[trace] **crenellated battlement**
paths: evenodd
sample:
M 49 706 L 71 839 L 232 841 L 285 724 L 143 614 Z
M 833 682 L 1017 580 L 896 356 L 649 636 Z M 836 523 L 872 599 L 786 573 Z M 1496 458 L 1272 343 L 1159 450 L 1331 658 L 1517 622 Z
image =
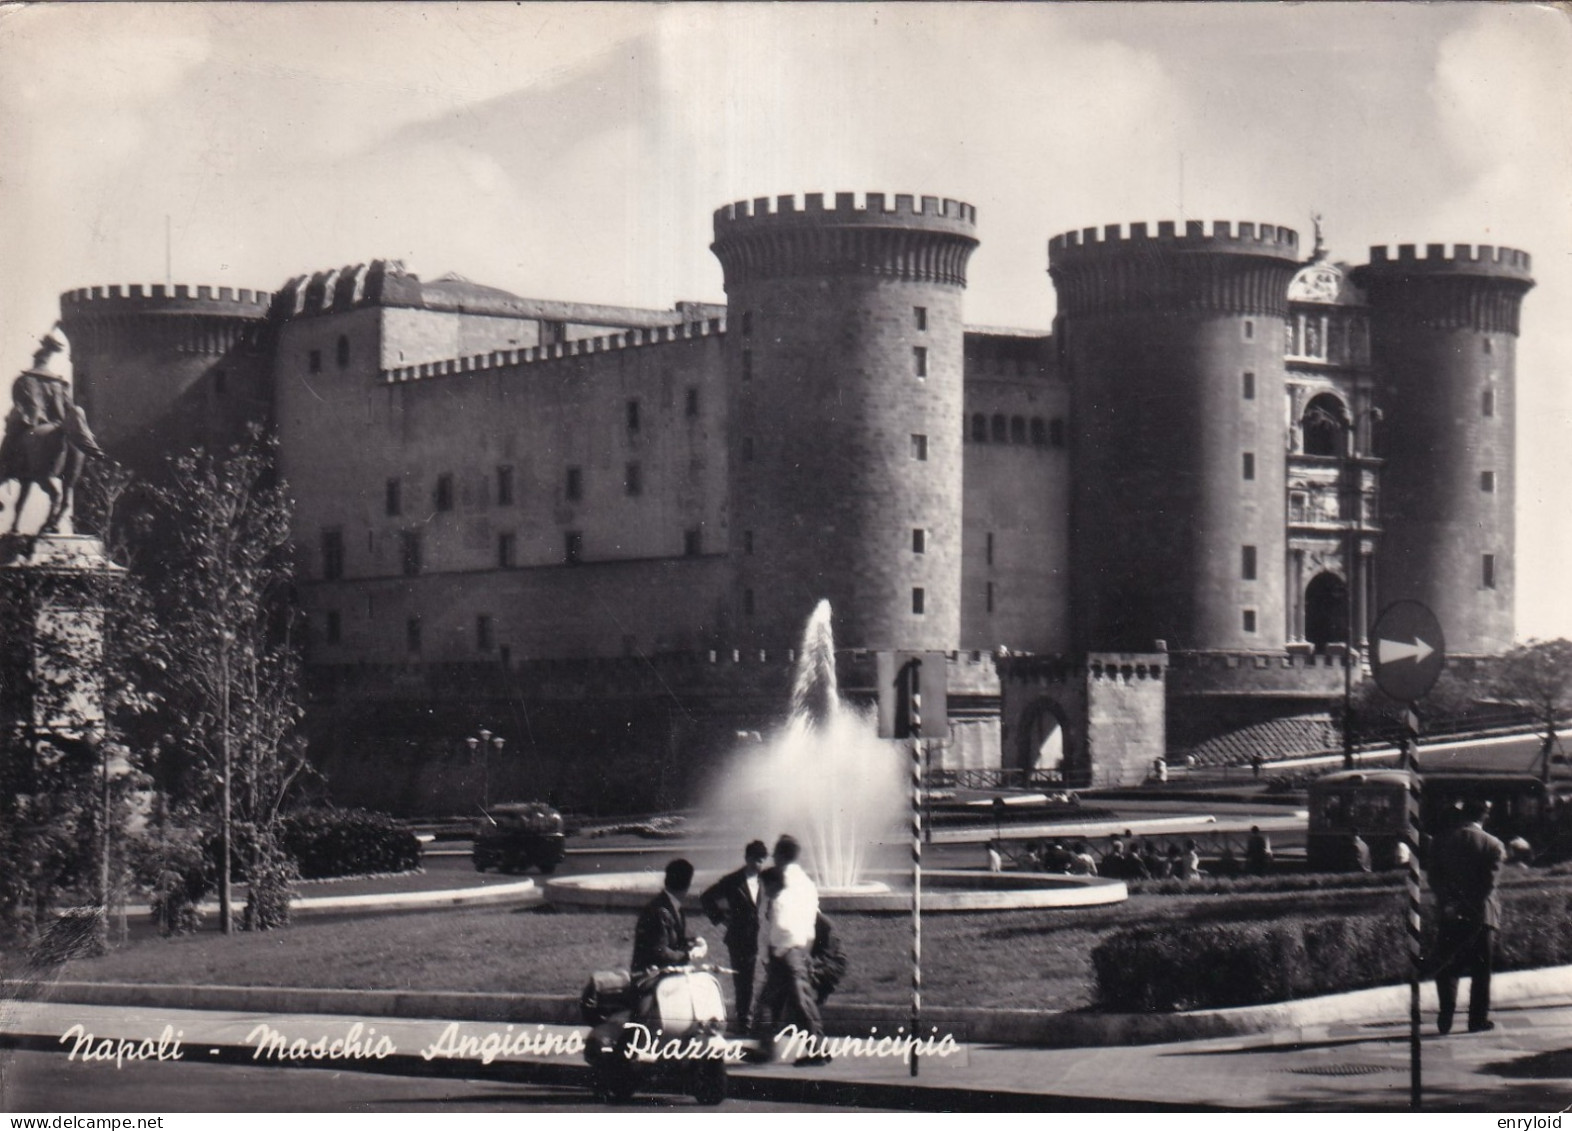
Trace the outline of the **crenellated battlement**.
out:
M 480 354 L 381 370 L 379 376 L 385 384 L 394 384 L 429 378 L 516 367 L 558 360 L 709 338 L 718 338 L 726 332 L 726 321 L 723 317 L 703 321 L 633 330 L 621 333 L 511 350 L 501 350 Z
M 832 204 L 827 204 L 824 193 L 807 193 L 800 208 L 796 196 L 791 194 L 740 201 L 721 207 L 714 214 L 716 238 L 735 226 L 788 223 L 870 225 L 972 230 L 976 222 L 976 208 L 968 203 L 947 198 L 901 194 L 839 192 L 834 195 Z
M 1182 233 L 1174 221 L 1159 221 L 1154 234 L 1146 222 L 1089 227 L 1053 236 L 1049 242 L 1050 264 L 1057 265 L 1082 259 L 1132 252 L 1147 254 L 1157 251 L 1199 251 L 1274 255 L 1283 258 L 1298 258 L 1298 234 L 1295 230 L 1271 224 L 1217 220 L 1208 225 L 1201 221 L 1186 221 Z
M 1364 270 L 1375 272 L 1394 271 L 1405 273 L 1491 275 L 1507 278 L 1528 280 L 1531 272 L 1531 256 L 1526 252 L 1512 248 L 1492 245 L 1452 244 L 1431 243 L 1424 246 L 1424 254 L 1420 255 L 1415 244 L 1397 244 L 1395 257 L 1389 245 L 1370 246 L 1370 262 Z
M 135 313 L 216 314 L 260 319 L 265 317 L 273 298 L 271 292 L 243 288 L 154 284 L 131 284 L 86 287 L 69 290 L 60 295 L 62 314 L 78 313 L 82 315 Z

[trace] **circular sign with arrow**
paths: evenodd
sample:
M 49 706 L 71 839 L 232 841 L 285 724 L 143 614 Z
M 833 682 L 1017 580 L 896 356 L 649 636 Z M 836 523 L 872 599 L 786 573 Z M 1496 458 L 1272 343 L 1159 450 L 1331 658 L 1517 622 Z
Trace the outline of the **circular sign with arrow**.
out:
M 1372 627 L 1370 637 L 1372 676 L 1382 691 L 1393 699 L 1411 703 L 1420 699 L 1433 687 L 1445 663 L 1444 639 L 1439 622 L 1428 607 L 1418 601 L 1404 600 L 1386 606 Z

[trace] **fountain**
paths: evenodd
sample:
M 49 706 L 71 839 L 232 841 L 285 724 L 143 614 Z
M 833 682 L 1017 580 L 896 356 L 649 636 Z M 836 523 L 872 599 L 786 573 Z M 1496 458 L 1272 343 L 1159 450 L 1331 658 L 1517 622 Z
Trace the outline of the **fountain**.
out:
M 882 846 L 889 854 L 888 865 L 904 854 L 908 794 L 903 784 L 906 756 L 902 745 L 878 738 L 873 714 L 843 700 L 839 694 L 829 602 L 820 601 L 807 622 L 795 663 L 790 710 L 781 727 L 738 751 L 716 785 L 702 823 L 707 836 L 738 847 L 757 836 L 769 841 L 782 832 L 793 832 L 804 846 L 803 863 L 820 888 L 821 905 L 828 910 L 909 911 L 910 893 L 897 887 L 906 877 L 895 868 L 877 869 L 873 858 Z M 924 911 L 970 911 L 1053 906 L 1080 906 L 1124 900 L 1128 895 L 1123 882 L 1076 876 L 924 869 Z M 564 877 L 546 883 L 546 901 L 560 906 L 637 907 L 660 887 L 660 872 Z M 694 890 L 712 877 L 701 876 Z

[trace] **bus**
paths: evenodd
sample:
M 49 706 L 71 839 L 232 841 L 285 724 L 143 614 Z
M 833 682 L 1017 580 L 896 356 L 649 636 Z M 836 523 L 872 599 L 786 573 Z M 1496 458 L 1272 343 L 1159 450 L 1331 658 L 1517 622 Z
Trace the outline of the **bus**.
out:
M 1572 855 L 1572 778 L 1562 777 L 1547 783 L 1532 774 L 1453 771 L 1420 773 L 1420 845 L 1451 827 L 1464 800 L 1480 799 L 1492 803 L 1485 828 L 1505 843 L 1522 838 L 1535 862 L 1549 862 Z M 1406 769 L 1342 770 L 1310 782 L 1307 864 L 1311 871 L 1348 870 L 1352 865 L 1349 848 L 1353 834 L 1358 834 L 1370 848 L 1372 867 L 1378 871 L 1399 867 L 1407 819 L 1407 797 L 1414 773 Z

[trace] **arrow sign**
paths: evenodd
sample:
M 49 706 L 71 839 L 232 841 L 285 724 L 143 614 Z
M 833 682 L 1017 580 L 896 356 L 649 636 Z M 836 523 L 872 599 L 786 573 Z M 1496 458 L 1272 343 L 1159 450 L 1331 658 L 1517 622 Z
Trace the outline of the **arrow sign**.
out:
M 1396 602 L 1384 609 L 1372 627 L 1370 634 L 1375 646 L 1371 658 L 1371 674 L 1383 692 L 1401 702 L 1412 703 L 1424 697 L 1434 685 L 1445 663 L 1444 635 L 1433 613 L 1418 601 L 1404 600 Z
M 1383 639 L 1377 639 L 1377 660 L 1382 664 L 1408 659 L 1421 663 L 1436 650 L 1422 639 L 1417 639 L 1412 643 Z

